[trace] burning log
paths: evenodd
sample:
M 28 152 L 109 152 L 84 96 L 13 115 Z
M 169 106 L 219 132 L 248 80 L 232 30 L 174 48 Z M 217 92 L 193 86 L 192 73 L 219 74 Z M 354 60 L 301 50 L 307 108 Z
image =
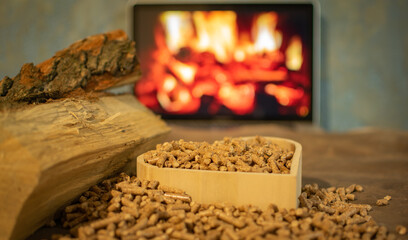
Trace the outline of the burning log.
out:
M 6 77 L 1 83 L 2 104 L 6 105 L 0 115 L 0 239 L 24 239 L 52 218 L 57 211 L 74 200 L 91 186 L 105 178 L 125 169 L 135 169 L 135 157 L 153 147 L 169 129 L 165 123 L 140 103 L 131 95 L 92 97 L 85 96 L 60 99 L 79 90 L 88 93 L 136 80 L 139 73 L 139 65 L 135 56 L 134 43 L 128 40 L 122 31 L 116 31 L 111 33 L 93 36 L 72 45 L 67 49 L 59 52 L 52 58 L 36 66 L 30 64 L 24 65 L 19 75 L 12 79 Z M 50 98 L 55 100 L 40 104 L 23 104 L 29 102 L 43 102 Z M 25 107 L 13 108 L 16 103 Z

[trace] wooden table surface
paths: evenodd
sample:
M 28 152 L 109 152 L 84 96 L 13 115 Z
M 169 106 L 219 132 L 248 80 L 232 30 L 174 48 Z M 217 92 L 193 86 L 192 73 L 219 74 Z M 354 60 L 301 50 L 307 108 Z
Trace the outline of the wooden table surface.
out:
M 395 232 L 395 227 L 400 224 L 408 228 L 408 131 L 402 131 L 366 128 L 344 133 L 328 133 L 307 124 L 300 124 L 284 125 L 267 122 L 217 121 L 185 121 L 167 120 L 168 124 L 173 129 L 167 137 L 168 141 L 181 139 L 195 141 L 206 141 L 210 142 L 228 137 L 252 136 L 256 135 L 288 138 L 299 142 L 303 148 L 303 171 L 302 184 L 317 183 L 323 187 L 335 186 L 340 187 L 355 183 L 363 186 L 365 191 L 356 194 L 356 202 L 369 204 L 374 207 L 370 214 L 378 224 L 385 225 L 391 232 Z M 42 228 L 28 239 L 41 239 L 58 230 Z M 389 205 L 380 207 L 375 205 L 376 200 L 382 198 L 387 195 L 393 196 Z M 407 235 L 397 238 L 400 239 L 408 239 Z

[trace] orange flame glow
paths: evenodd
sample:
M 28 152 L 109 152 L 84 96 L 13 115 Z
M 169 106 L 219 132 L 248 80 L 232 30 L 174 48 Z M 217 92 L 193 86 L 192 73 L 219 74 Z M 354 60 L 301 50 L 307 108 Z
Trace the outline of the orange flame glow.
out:
M 267 94 L 275 96 L 277 100 L 281 105 L 285 106 L 289 106 L 293 105 L 296 101 L 302 98 L 305 92 L 301 89 L 296 89 L 284 86 L 277 85 L 273 84 L 267 84 L 265 87 L 265 91 Z
M 236 13 L 232 11 L 221 11 L 203 12 L 199 11 L 193 13 L 194 24 L 196 27 L 197 33 L 197 37 L 195 45 L 195 48 L 200 51 L 207 51 L 213 53 L 218 61 L 224 63 L 230 60 L 232 52 L 235 48 L 237 36 Z
M 170 69 L 180 80 L 189 85 L 193 83 L 195 75 L 197 70 L 195 66 L 191 65 L 185 64 L 181 62 L 175 60 L 173 60 L 169 67 Z
M 218 95 L 219 98 L 224 105 L 230 109 L 235 113 L 239 115 L 249 114 L 254 109 L 255 89 L 254 84 L 243 84 L 241 85 L 225 85 L 220 88 Z
M 157 98 L 161 106 L 169 112 L 180 113 L 184 114 L 196 112 L 200 106 L 199 99 L 193 97 L 188 89 L 181 87 L 176 89 L 169 94 L 164 92 L 160 92 L 160 90 L 157 94 Z
M 170 92 L 175 89 L 176 85 L 177 85 L 177 81 L 173 76 L 169 75 L 167 75 L 164 79 L 162 87 L 163 87 L 163 91 L 166 92 Z
M 254 46 L 254 50 L 259 53 L 270 52 L 278 49 L 281 45 L 282 40 L 282 36 L 280 32 L 275 30 L 276 26 L 278 17 L 276 13 L 270 12 L 259 15 L 255 21 L 253 28 L 252 34 L 255 41 Z
M 288 47 L 286 50 L 286 65 L 289 70 L 298 71 L 301 67 L 303 62 L 302 51 L 302 43 L 300 37 L 296 36 L 293 36 L 290 41 Z
M 166 34 L 166 43 L 169 50 L 173 53 L 177 53 L 179 49 L 187 45 L 189 40 L 193 35 L 194 30 L 190 20 L 191 17 L 189 12 L 181 11 L 168 11 L 161 14 L 160 19 L 161 22 L 164 27 Z
M 277 102 L 283 106 L 293 106 L 300 102 L 304 105 L 296 109 L 297 115 L 308 115 L 309 109 L 302 100 L 305 94 L 303 88 L 297 88 L 295 84 L 286 84 L 293 71 L 300 71 L 303 62 L 301 37 L 297 36 L 292 37 L 288 44 L 282 44 L 283 38 L 282 32 L 277 29 L 278 19 L 278 14 L 274 12 L 255 14 L 244 30 L 238 28 L 238 18 L 236 13 L 232 11 L 166 11 L 159 16 L 159 24 L 155 30 L 154 36 L 156 47 L 150 54 L 144 76 L 135 87 L 135 92 L 141 102 L 152 108 L 161 109 L 169 113 L 180 114 L 187 114 L 196 113 L 202 106 L 201 98 L 204 96 L 214 102 L 207 103 L 209 113 L 216 113 L 222 105 L 235 114 L 241 115 L 250 114 L 255 110 L 257 92 L 275 97 Z

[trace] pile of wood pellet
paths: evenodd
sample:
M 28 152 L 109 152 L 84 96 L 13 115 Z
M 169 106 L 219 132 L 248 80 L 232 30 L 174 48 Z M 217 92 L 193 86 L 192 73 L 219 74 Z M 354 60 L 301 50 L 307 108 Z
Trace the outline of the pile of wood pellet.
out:
M 394 239 L 395 235 L 389 233 L 385 227 L 377 224 L 368 213 L 371 209 L 370 205 L 350 203 L 354 198 L 353 192 L 362 191 L 362 187 L 358 185 L 352 185 L 346 188 L 320 188 L 315 184 L 305 186 L 299 198 L 301 205 L 298 209 L 279 209 L 272 203 L 265 211 L 253 206 L 235 206 L 227 204 L 202 204 L 194 202 L 190 197 L 181 190 L 175 189 L 162 185 L 158 182 L 139 179 L 122 173 L 119 177 L 108 179 L 97 185 L 92 187 L 82 195 L 77 203 L 66 207 L 61 220 L 64 228 L 70 228 L 70 236 L 53 235 L 53 239 L 183 239 L 321 239 Z
M 272 173 L 281 173 L 286 174 L 290 173 L 292 159 L 294 152 L 288 149 L 283 149 L 276 144 L 262 137 L 258 136 L 257 137 L 248 139 L 236 138 L 226 138 L 222 141 L 216 141 L 212 144 L 205 142 L 194 142 L 181 140 L 163 143 L 156 146 L 156 149 L 148 152 L 144 155 L 145 162 L 159 167 L 178 168 L 207 170 L 222 171 L 257 172 Z

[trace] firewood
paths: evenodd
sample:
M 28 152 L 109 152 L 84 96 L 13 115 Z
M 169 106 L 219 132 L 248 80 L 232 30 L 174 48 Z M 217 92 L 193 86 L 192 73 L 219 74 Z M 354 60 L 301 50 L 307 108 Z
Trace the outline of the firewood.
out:
M 82 89 L 86 92 L 104 90 L 108 88 L 134 82 L 138 80 L 140 76 L 140 66 L 136 54 L 135 42 L 130 40 L 122 30 L 117 30 L 104 34 L 100 34 L 88 37 L 80 41 L 76 42 L 67 48 L 58 52 L 51 58 L 37 65 L 30 63 L 24 64 L 21 69 L 19 74 L 13 78 L 5 77 L 0 82 L 0 104 L 7 104 L 18 102 L 44 102 L 48 99 L 56 99 L 63 98 L 73 91 L 78 89 Z
M 170 130 L 165 123 L 130 95 L 112 96 L 96 93 L 108 88 L 134 82 L 140 78 L 140 66 L 136 56 L 135 43 L 127 38 L 123 31 L 119 30 L 108 33 L 91 36 L 75 43 L 65 49 L 58 52 L 51 58 L 35 66 L 31 63 L 23 65 L 19 74 L 13 78 L 5 77 L 0 84 L 0 239 L 24 239 L 52 218 L 57 211 L 71 202 L 92 185 L 113 174 L 128 169 L 135 171 L 135 160 L 136 156 L 153 147 Z
M 137 101 L 133 95 L 123 95 L 121 96 L 109 96 L 91 100 L 75 98 L 62 99 L 2 113 L 0 117 L 0 239 L 24 239 L 52 218 L 54 213 L 77 198 L 91 186 L 107 177 L 125 169 L 136 169 L 135 160 L 136 156 L 154 147 L 169 130 L 168 126 L 158 117 Z

